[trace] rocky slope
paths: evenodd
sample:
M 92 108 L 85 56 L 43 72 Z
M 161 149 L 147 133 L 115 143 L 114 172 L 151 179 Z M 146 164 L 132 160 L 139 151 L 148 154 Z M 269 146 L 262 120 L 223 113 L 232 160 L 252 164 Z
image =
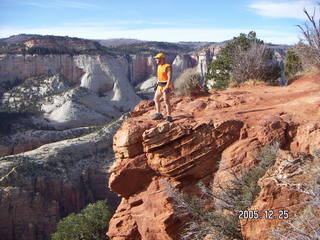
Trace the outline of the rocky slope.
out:
M 119 127 L 124 118 L 121 119 L 107 125 L 91 133 L 78 137 L 44 145 L 35 150 L 0 158 L 0 225 L 1 239 L 50 239 L 50 234 L 55 231 L 57 221 L 62 218 L 73 212 L 78 212 L 89 203 L 104 199 L 108 199 L 108 203 L 111 209 L 116 207 L 119 199 L 104 186 L 108 178 L 107 170 L 113 161 L 114 155 L 112 148 L 112 139 L 115 132 Z
M 122 112 L 127 111 L 134 106 L 139 100 L 128 80 L 127 76 L 128 64 L 124 59 L 107 56 L 100 56 L 78 55 L 74 56 L 66 55 L 1 55 L 0 64 L 0 81 L 6 89 L 1 100 L 3 104 L 1 108 L 5 107 L 10 108 L 16 104 L 35 105 L 35 101 L 39 104 L 38 109 L 44 111 L 44 119 L 52 127 L 59 129 L 63 129 L 75 127 L 80 127 L 107 122 L 120 116 Z M 31 96 L 36 97 L 34 101 Z M 17 80 L 19 84 L 15 83 Z
M 309 154 L 320 147 L 320 128 L 319 124 L 320 114 L 320 75 L 303 77 L 287 87 L 252 86 L 218 92 L 212 91 L 207 95 L 180 98 L 173 97 L 173 122 L 151 121 L 150 117 L 154 112 L 153 102 L 143 100 L 130 115 L 134 116 L 124 123 L 114 137 L 114 148 L 116 160 L 110 171 L 109 188 L 120 196 L 122 200 L 110 223 L 108 234 L 113 240 L 138 239 L 148 240 L 153 239 L 180 239 L 185 219 L 177 214 L 170 194 L 167 189 L 168 183 L 176 190 L 186 193 L 192 196 L 198 192 L 196 184 L 200 182 L 214 185 L 227 183 L 232 179 L 231 170 L 238 173 L 245 169 L 249 169 L 256 164 L 256 152 L 259 147 L 277 141 L 281 150 L 274 165 L 259 182 L 261 190 L 250 209 L 258 210 L 262 213 L 266 210 L 278 211 L 283 210 L 289 211 L 290 217 L 298 213 L 307 197 L 305 193 L 296 188 L 297 183 L 308 186 L 318 177 L 312 169 L 319 164 L 319 160 Z M 273 228 L 284 224 L 284 220 L 254 219 L 241 222 L 241 233 L 244 239 L 267 239 Z

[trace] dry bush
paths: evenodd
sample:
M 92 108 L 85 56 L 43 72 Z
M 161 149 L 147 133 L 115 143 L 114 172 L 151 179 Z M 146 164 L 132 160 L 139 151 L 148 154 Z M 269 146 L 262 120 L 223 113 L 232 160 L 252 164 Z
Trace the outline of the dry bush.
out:
M 311 46 L 307 45 L 302 42 L 299 42 L 298 44 L 294 46 L 294 52 L 298 55 L 300 59 L 302 64 L 302 69 L 303 67 L 304 71 L 313 71 L 313 68 L 318 69 L 320 68 L 320 50 L 317 49 Z
M 196 68 L 189 68 L 184 71 L 174 82 L 175 93 L 180 96 L 185 95 L 191 95 L 189 94 L 200 92 L 204 90 L 204 89 L 201 84 L 201 75 L 197 72 Z
M 316 8 L 312 15 L 304 8 L 304 12 L 308 20 L 303 26 L 299 25 L 298 26 L 301 31 L 303 38 L 301 42 L 295 47 L 295 51 L 298 55 L 301 60 L 303 67 L 305 71 L 309 71 L 313 67 L 320 68 L 320 22 L 318 18 L 317 20 L 315 16 Z
M 248 80 L 238 86 L 268 86 L 268 84 L 264 81 L 260 79 L 248 79 Z
M 254 79 L 257 81 L 272 83 L 280 76 L 280 70 L 278 66 L 272 62 L 272 54 L 270 50 L 263 44 L 262 44 L 255 41 L 250 44 L 250 47 L 246 50 L 239 46 L 237 47 L 236 51 L 233 65 L 232 65 L 230 86 L 237 86 L 241 85 L 250 79 Z
M 245 210 L 250 207 L 256 197 L 260 193 L 260 188 L 257 183 L 258 181 L 273 164 L 275 163 L 279 148 L 278 142 L 273 144 L 264 146 L 259 152 L 256 158 L 258 164 L 249 170 L 247 169 L 239 173 L 237 173 L 231 170 L 232 179 L 227 186 L 214 186 L 213 196 L 216 200 L 216 204 L 219 208 L 228 210 L 236 213 L 240 210 Z
M 279 239 L 302 240 L 320 240 L 320 167 L 315 165 L 314 173 L 315 175 L 314 182 L 307 186 L 304 190 L 299 190 L 311 198 L 305 202 L 305 208 L 292 219 L 286 222 L 284 227 L 274 229 L 272 233 L 273 239 Z M 314 152 L 314 156 L 320 160 L 320 149 Z
M 252 42 L 248 50 L 245 51 L 241 46 L 237 47 L 235 55 L 234 63 L 232 66 L 231 86 L 238 85 L 244 82 L 249 79 L 264 79 L 264 69 L 266 66 L 265 57 L 266 53 L 266 49 L 265 45 L 256 43 L 258 42 Z
M 186 222 L 184 230 L 181 236 L 181 240 L 200 240 L 219 239 L 223 240 L 242 239 L 238 211 L 248 209 L 252 204 L 257 195 L 260 191 L 260 187 L 258 186 L 257 182 L 274 163 L 276 159 L 279 147 L 277 143 L 263 147 L 257 157 L 258 165 L 240 174 L 231 171 L 233 179 L 227 186 L 212 186 L 208 187 L 201 183 L 197 184 L 202 196 L 189 197 L 187 194 L 179 192 L 168 185 L 168 192 L 174 202 L 174 206 L 176 211 L 180 217 L 187 217 L 188 221 Z
M 214 202 L 211 195 L 211 190 L 202 184 L 197 185 L 203 193 L 201 197 L 194 196 L 190 198 L 187 194 L 179 192 L 174 189 L 168 184 L 167 187 L 167 191 L 175 203 L 174 207 L 179 216 L 188 219 L 184 226 L 184 229 L 180 237 L 181 240 L 203 240 L 204 238 L 208 239 L 208 236 L 212 236 L 214 240 L 216 238 L 223 240 L 241 239 L 240 225 L 237 216 L 233 214 L 225 214 L 222 210 L 216 209 L 217 210 L 208 209 L 207 206 Z

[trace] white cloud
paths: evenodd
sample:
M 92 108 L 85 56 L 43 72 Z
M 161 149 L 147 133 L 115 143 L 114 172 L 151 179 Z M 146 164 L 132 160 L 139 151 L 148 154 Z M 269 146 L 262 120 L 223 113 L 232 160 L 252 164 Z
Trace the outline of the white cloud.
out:
M 96 5 L 91 3 L 86 3 L 79 1 L 67 1 L 59 0 L 43 1 L 39 1 L 35 0 L 33 1 L 29 1 L 21 2 L 21 4 L 35 7 L 46 8 L 72 8 L 83 9 L 94 8 L 98 8 L 100 7 Z
M 253 3 L 249 5 L 249 8 L 259 15 L 270 17 L 279 18 L 289 18 L 302 19 L 306 19 L 306 15 L 302 12 L 305 7 L 308 11 L 313 12 L 313 10 L 317 5 L 316 1 L 310 0 L 296 0 L 294 1 L 260 1 Z
M 210 41 L 219 42 L 231 39 L 235 36 L 237 36 L 241 33 L 247 33 L 253 29 L 233 29 L 227 28 L 223 29 L 213 28 L 162 28 L 134 29 L 121 29 L 98 26 L 94 27 L 66 26 L 61 27 L 37 28 L 23 29 L 4 27 L 0 27 L 0 38 L 4 38 L 13 35 L 22 33 L 31 34 L 54 35 L 75 37 L 91 39 L 129 38 L 144 40 L 146 40 L 176 42 L 181 41 Z M 264 30 L 265 29 L 254 29 L 257 33 L 259 38 L 265 41 L 280 44 L 293 44 L 298 42 L 297 34 L 289 32 Z
M 179 25 L 181 26 L 182 24 L 176 22 L 162 21 L 150 21 L 142 20 L 136 19 L 138 20 L 118 20 L 102 21 L 98 21 L 84 20 L 73 22 L 68 22 L 63 25 L 66 26 L 73 26 L 80 27 L 78 26 L 85 27 L 112 27 L 124 27 L 131 26 L 129 27 L 136 26 L 146 25 L 163 26 L 170 26 Z

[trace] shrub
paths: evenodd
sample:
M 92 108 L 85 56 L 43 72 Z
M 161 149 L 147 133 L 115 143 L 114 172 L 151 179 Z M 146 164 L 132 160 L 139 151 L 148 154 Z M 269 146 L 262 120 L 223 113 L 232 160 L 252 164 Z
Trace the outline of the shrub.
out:
M 179 216 L 188 218 L 180 237 L 181 240 L 202 240 L 209 235 L 213 235 L 217 239 L 227 240 L 228 239 L 237 239 L 241 238 L 240 227 L 237 215 L 229 214 L 230 215 L 225 214 L 220 210 L 209 210 L 205 207 L 211 199 L 206 199 L 199 197 L 194 197 L 190 198 L 187 194 L 185 194 L 175 191 L 169 185 L 168 190 L 170 195 L 173 199 L 175 203 L 175 209 Z M 206 189 L 205 191 L 208 192 L 207 188 L 202 186 L 201 187 Z
M 206 84 L 205 84 L 209 89 L 213 88 L 220 89 L 224 89 L 228 87 L 229 85 L 230 76 L 231 66 L 228 62 L 229 62 L 228 58 L 224 56 L 220 55 L 214 62 L 209 63 L 208 69 L 208 73 L 206 75 Z
M 256 197 L 260 193 L 260 188 L 257 183 L 258 181 L 274 163 L 276 159 L 279 147 L 279 144 L 274 144 L 270 145 L 267 145 L 262 148 L 256 158 L 258 164 L 251 169 L 244 171 L 239 174 L 234 173 L 236 172 L 231 172 L 233 179 L 229 185 L 225 187 L 218 186 L 217 193 L 219 194 L 214 194 L 214 197 L 218 200 L 217 204 L 220 208 L 229 210 L 235 212 L 241 210 L 245 210 L 250 207 Z
M 298 44 L 294 46 L 294 51 L 297 55 L 301 61 L 301 63 L 303 71 L 309 71 L 314 69 L 319 69 L 320 65 L 320 55 L 319 50 L 302 42 L 299 42 Z
M 207 81 L 206 84 L 209 88 L 214 88 L 223 89 L 229 86 L 237 86 L 242 83 L 243 83 L 249 79 L 260 79 L 270 83 L 280 76 L 280 70 L 272 61 L 272 55 L 271 50 L 267 49 L 263 43 L 263 41 L 257 38 L 255 32 L 252 31 L 247 34 L 241 33 L 239 37 L 235 37 L 232 41 L 228 42 L 225 47 L 221 50 L 220 54 L 215 61 L 211 62 L 208 67 L 208 72 L 206 76 Z
M 213 236 L 212 239 L 242 239 L 238 215 L 238 211 L 245 210 L 251 206 L 254 200 L 259 193 L 260 189 L 257 183 L 258 181 L 274 163 L 276 159 L 278 150 L 278 143 L 271 145 L 267 145 L 261 149 L 257 157 L 258 164 L 251 169 L 241 173 L 241 175 L 231 172 L 233 179 L 228 186 L 207 187 L 203 184 L 198 184 L 201 191 L 201 197 L 196 196 L 192 197 L 174 190 L 169 185 L 168 192 L 174 201 L 176 211 L 180 216 L 189 217 L 181 237 L 182 240 L 187 240 L 192 239 L 197 240 L 201 240 L 205 237 Z M 213 203 L 216 205 L 213 210 Z
M 52 240 L 67 240 L 71 239 L 78 240 L 100 240 L 107 239 L 106 232 L 108 227 L 108 223 L 111 217 L 111 213 L 107 205 L 106 201 L 99 201 L 93 204 L 90 204 L 78 214 L 73 213 L 58 222 L 57 226 L 57 230 L 52 236 Z
M 254 40 L 250 45 L 247 50 L 239 46 L 235 52 L 234 61 L 231 68 L 231 86 L 238 86 L 243 83 L 250 79 L 262 80 L 271 84 L 274 84 L 274 80 L 280 77 L 280 69 L 278 65 L 272 62 L 272 54 L 270 50 L 266 48 L 266 46 Z
M 279 228 L 279 227 L 273 230 L 272 235 L 273 239 L 280 239 L 303 240 L 320 240 L 320 166 L 314 166 L 316 167 L 312 170 L 315 177 L 313 182 L 308 186 L 301 190 L 311 198 L 305 203 L 305 208 L 299 213 L 291 219 L 285 222 L 285 227 Z M 314 152 L 314 156 L 319 159 L 320 159 L 319 149 Z M 310 169 L 309 172 L 310 175 Z
M 201 82 L 201 77 L 199 73 L 198 74 L 195 68 L 189 68 L 184 71 L 174 82 L 174 87 L 176 90 L 177 95 L 188 95 L 199 92 L 206 90 L 202 87 Z
M 286 78 L 291 79 L 298 73 L 302 71 L 302 64 L 299 57 L 295 52 L 294 50 L 289 50 L 288 52 L 287 50 L 285 61 L 286 62 L 285 67 L 285 74 Z

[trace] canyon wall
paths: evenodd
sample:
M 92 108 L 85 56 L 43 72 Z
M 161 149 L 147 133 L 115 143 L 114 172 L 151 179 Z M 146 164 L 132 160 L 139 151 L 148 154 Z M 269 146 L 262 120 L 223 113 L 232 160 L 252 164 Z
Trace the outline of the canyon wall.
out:
M 62 218 L 71 213 L 77 213 L 89 203 L 95 202 L 99 200 L 107 199 L 109 207 L 113 210 L 118 204 L 118 198 L 105 185 L 109 177 L 107 170 L 109 166 L 113 161 L 114 155 L 112 148 L 112 139 L 125 117 L 83 136 L 71 138 L 53 143 L 46 144 L 34 150 L 21 153 L 0 158 L 0 225 L 1 239 L 13 240 L 18 239 L 42 240 L 47 239 L 51 239 L 50 235 L 56 230 L 56 223 Z

